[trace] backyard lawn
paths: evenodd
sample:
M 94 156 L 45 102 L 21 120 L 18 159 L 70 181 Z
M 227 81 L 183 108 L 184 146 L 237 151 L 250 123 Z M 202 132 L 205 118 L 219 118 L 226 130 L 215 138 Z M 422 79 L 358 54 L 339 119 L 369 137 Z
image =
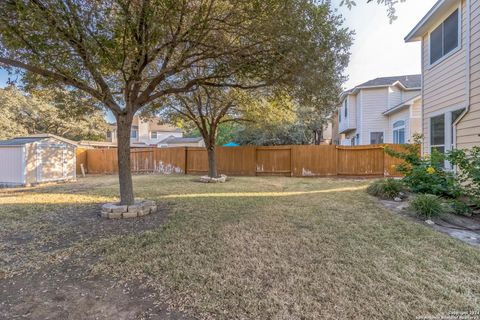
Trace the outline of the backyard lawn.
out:
M 275 177 L 235 178 L 225 184 L 201 184 L 192 176 L 134 176 L 136 196 L 158 201 L 158 213 L 132 220 L 106 220 L 97 216 L 102 204 L 116 199 L 118 185 L 116 176 L 98 176 L 81 179 L 76 183 L 0 191 L 0 318 L 55 319 L 365 319 L 409 319 L 423 316 L 446 315 L 455 311 L 480 311 L 480 250 L 385 209 L 364 192 L 369 180 L 294 178 Z

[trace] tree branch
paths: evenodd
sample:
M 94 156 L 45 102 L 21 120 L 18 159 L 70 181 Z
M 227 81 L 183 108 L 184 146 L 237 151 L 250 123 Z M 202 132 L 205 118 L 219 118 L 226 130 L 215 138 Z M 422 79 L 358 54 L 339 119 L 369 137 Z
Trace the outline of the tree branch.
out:
M 122 109 L 114 103 L 107 101 L 106 97 L 102 93 L 95 89 L 80 81 L 59 73 L 53 72 L 49 70 L 26 64 L 22 62 L 8 58 L 0 57 L 0 62 L 7 65 L 25 70 L 54 80 L 60 81 L 65 84 L 71 86 L 75 87 L 81 90 L 86 92 L 92 96 L 105 103 L 109 109 L 113 112 L 117 113 L 121 113 Z

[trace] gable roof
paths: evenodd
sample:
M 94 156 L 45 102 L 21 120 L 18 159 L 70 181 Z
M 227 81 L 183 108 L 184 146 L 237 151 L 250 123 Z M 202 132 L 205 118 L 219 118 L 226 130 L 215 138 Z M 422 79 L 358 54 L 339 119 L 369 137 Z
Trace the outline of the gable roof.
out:
M 0 141 L 0 146 L 22 146 L 27 144 L 36 142 L 50 138 L 54 139 L 73 145 L 77 145 L 77 143 L 71 140 L 51 134 L 36 134 L 32 135 L 17 137 L 11 139 Z
M 370 88 L 386 87 L 398 84 L 402 86 L 407 90 L 420 89 L 422 82 L 422 78 L 421 74 L 414 74 L 412 75 L 405 75 L 397 76 L 381 77 L 370 80 L 359 85 L 351 89 L 344 91 L 341 95 L 340 99 L 344 99 L 342 97 L 348 94 L 352 94 L 357 92 L 361 89 Z
M 356 87 L 369 87 L 386 86 L 390 86 L 396 84 L 397 82 L 401 83 L 404 87 L 408 89 L 417 88 L 421 88 L 421 74 L 416 74 L 412 75 L 406 75 L 398 76 L 382 77 L 376 78 L 363 83 Z

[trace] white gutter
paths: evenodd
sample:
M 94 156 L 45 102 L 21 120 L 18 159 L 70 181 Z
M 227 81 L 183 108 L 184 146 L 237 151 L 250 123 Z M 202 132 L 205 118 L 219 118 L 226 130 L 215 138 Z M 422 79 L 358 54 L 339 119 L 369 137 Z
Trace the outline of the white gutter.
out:
M 466 13 L 465 17 L 466 21 L 466 44 L 465 48 L 466 52 L 466 61 L 465 65 L 466 73 L 465 77 L 466 79 L 466 99 L 465 97 L 466 104 L 464 112 L 454 121 L 453 126 L 453 142 L 452 144 L 455 149 L 457 145 L 457 126 L 460 122 L 470 110 L 471 90 L 471 29 L 471 0 L 466 0 Z
M 444 9 L 450 6 L 459 0 L 438 0 L 434 5 L 422 19 L 417 24 L 408 34 L 404 39 L 406 43 L 407 42 L 420 41 L 422 36 L 427 30 L 431 22 L 434 21 L 440 17 Z

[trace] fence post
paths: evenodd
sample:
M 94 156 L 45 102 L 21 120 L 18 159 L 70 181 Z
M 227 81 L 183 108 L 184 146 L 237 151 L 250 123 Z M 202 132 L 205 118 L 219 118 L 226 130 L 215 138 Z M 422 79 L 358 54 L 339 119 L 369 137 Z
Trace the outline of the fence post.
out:
M 383 147 L 382 150 L 382 157 L 383 177 L 387 176 L 386 173 L 386 167 L 385 163 L 386 159 L 385 154 L 385 150 L 386 144 L 383 144 L 382 147 Z
M 293 146 L 290 146 L 290 177 L 293 177 L 294 173 L 294 153 Z
M 339 150 L 338 152 L 338 146 L 335 145 L 334 148 L 335 146 L 335 160 L 336 158 L 335 163 L 335 176 L 338 176 L 339 159 L 338 154 Z
M 188 147 L 183 147 L 185 148 L 184 153 L 185 158 L 184 163 L 184 173 L 187 174 L 188 164 Z
M 254 176 L 257 176 L 257 165 L 258 167 L 257 160 L 258 160 L 257 157 L 257 146 L 254 146 Z

